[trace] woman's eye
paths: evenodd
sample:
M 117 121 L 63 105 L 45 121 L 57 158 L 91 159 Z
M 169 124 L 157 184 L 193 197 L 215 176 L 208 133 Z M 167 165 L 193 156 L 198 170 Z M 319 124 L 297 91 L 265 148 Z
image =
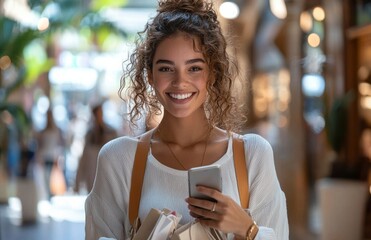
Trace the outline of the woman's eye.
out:
M 169 72 L 172 70 L 168 67 L 160 67 L 159 70 L 161 72 Z
M 203 69 L 197 66 L 194 66 L 190 68 L 191 73 L 192 72 L 200 71 Z

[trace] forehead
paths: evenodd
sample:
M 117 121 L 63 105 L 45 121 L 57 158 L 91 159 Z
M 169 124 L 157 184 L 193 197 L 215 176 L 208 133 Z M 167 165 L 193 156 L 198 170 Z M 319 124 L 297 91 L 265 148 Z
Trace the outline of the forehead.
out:
M 154 57 L 154 61 L 156 58 L 169 57 L 167 58 L 181 57 L 181 56 L 185 57 L 189 57 L 197 55 L 198 58 L 203 58 L 202 48 L 200 42 L 199 38 L 193 35 L 181 32 L 177 32 L 161 41 L 158 45 Z

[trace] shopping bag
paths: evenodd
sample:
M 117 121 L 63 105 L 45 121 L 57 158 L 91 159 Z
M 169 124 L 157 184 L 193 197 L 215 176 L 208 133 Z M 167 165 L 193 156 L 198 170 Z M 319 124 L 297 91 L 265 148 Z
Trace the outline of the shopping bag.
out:
M 180 220 L 181 216 L 177 216 L 175 212 L 165 212 L 163 211 L 157 221 L 155 227 L 154 227 L 150 236 L 148 239 L 151 240 L 161 240 L 170 239 Z
M 200 222 L 193 221 L 179 227 L 176 229 L 171 237 L 171 240 L 201 240 L 199 239 L 206 240 L 225 240 L 227 239 L 225 235 L 217 230 L 202 225 Z
M 152 208 L 144 220 L 140 225 L 136 231 L 132 231 L 132 240 L 162 240 L 169 239 L 172 234 L 177 226 L 182 216 L 173 211 L 166 209 L 160 210 Z
M 135 234 L 132 239 L 135 240 L 147 240 L 155 226 L 157 221 L 159 218 L 161 214 L 161 211 L 157 209 L 152 208 L 144 220 L 141 224 L 139 228 Z
M 58 161 L 55 161 L 52 168 L 50 175 L 50 191 L 52 195 L 62 195 L 66 192 L 67 186 L 66 188 L 66 183 L 64 175 L 62 170 L 60 166 Z

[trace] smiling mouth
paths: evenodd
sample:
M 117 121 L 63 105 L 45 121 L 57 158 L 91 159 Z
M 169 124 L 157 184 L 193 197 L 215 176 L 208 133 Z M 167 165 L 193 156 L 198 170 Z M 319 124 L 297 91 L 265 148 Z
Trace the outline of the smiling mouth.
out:
M 168 94 L 171 98 L 179 100 L 183 100 L 189 98 L 194 94 L 192 93 L 184 93 L 180 94 L 174 93 L 168 93 Z

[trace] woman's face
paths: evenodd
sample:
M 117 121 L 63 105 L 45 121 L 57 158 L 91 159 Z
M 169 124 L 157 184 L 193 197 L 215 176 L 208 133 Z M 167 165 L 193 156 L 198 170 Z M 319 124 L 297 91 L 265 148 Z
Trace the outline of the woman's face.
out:
M 182 33 L 177 33 L 163 40 L 158 46 L 154 55 L 152 71 L 149 75 L 149 79 L 151 84 L 155 90 L 158 99 L 164 107 L 165 111 L 171 114 L 175 117 L 182 118 L 190 116 L 193 112 L 203 111 L 203 103 L 205 102 L 207 94 L 207 82 L 209 73 L 209 69 L 205 59 L 201 51 L 198 39 Z

